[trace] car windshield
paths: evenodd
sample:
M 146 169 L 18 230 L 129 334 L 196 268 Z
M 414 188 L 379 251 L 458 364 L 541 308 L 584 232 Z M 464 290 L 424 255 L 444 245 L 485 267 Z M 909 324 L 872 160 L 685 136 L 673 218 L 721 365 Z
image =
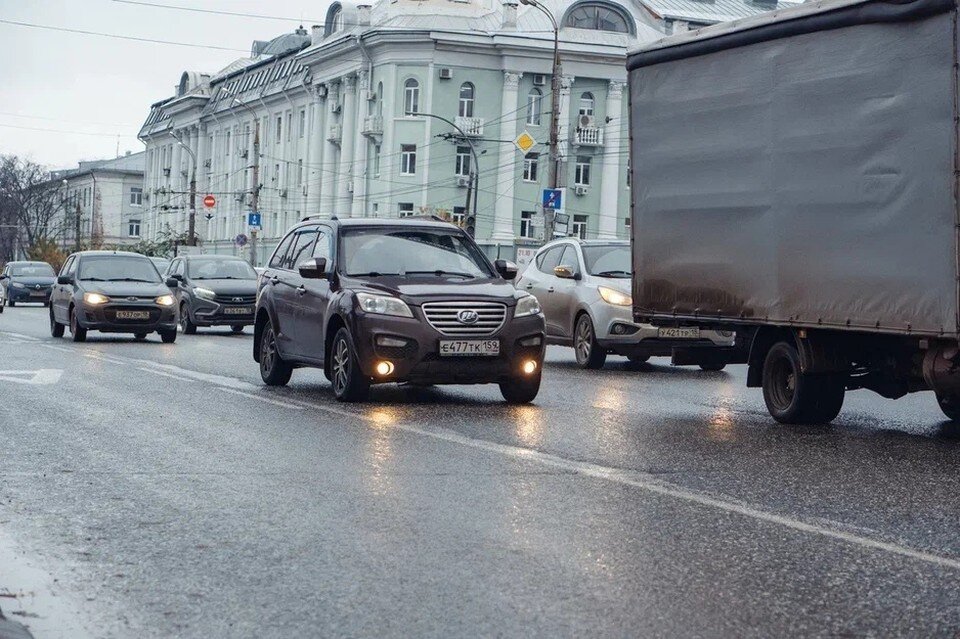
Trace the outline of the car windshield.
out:
M 236 279 L 251 280 L 257 278 L 257 272 L 246 262 L 239 259 L 201 259 L 199 260 L 189 260 L 187 266 L 188 275 L 193 279 Z
M 54 270 L 50 265 L 43 263 L 41 264 L 33 264 L 11 265 L 10 270 L 10 275 L 14 277 L 20 276 L 25 277 L 54 277 Z
M 82 281 L 132 281 L 157 283 L 161 281 L 158 271 L 149 259 L 137 257 L 115 256 L 89 256 L 82 259 L 79 266 L 78 279 Z
M 591 275 L 606 277 L 629 278 L 632 273 L 630 245 L 610 245 L 586 245 L 582 247 L 586 268 Z
M 428 276 L 477 278 L 493 276 L 490 267 L 482 253 L 460 233 L 454 230 L 426 228 L 368 228 L 364 229 L 347 229 L 343 234 L 343 273 L 355 276 L 370 276 L 387 275 L 413 277 Z

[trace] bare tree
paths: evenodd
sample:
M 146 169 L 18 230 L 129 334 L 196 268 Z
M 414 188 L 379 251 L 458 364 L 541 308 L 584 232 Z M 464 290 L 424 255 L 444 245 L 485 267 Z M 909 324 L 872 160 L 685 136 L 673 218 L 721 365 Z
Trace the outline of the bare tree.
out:
M 0 228 L 0 260 L 7 261 L 17 253 L 28 253 L 34 246 L 55 242 L 64 231 L 66 198 L 61 182 L 51 178 L 51 174 L 45 167 L 13 155 L 1 155 L 0 160 Z

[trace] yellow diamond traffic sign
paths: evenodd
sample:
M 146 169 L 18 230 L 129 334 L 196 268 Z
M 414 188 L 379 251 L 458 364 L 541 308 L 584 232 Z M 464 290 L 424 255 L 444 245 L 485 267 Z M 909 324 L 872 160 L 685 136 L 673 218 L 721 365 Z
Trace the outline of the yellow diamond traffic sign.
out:
M 536 139 L 526 131 L 523 131 L 514 141 L 515 146 L 522 152 L 525 154 L 538 143 Z

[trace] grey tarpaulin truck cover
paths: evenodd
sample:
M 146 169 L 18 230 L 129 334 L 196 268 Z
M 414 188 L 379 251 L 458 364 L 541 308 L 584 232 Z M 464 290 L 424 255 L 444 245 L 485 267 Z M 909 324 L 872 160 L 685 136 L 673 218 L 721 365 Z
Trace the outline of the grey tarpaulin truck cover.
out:
M 628 55 L 632 173 L 635 315 L 656 320 L 830 327 L 847 330 L 953 337 L 958 333 L 956 0 L 844 1 L 809 4 L 660 41 Z

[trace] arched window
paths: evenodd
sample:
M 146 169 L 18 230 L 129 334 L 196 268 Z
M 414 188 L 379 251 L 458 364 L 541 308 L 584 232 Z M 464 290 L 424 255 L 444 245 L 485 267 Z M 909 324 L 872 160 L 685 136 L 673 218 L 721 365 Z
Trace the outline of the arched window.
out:
M 539 89 L 533 88 L 528 95 L 527 100 L 527 119 L 526 121 L 528 125 L 541 125 L 541 117 L 543 94 Z
M 579 107 L 579 115 L 593 116 L 594 112 L 595 100 L 593 94 L 589 92 L 586 92 L 581 95 Z
M 633 22 L 629 15 L 621 8 L 611 3 L 595 1 L 586 1 L 578 4 L 569 10 L 564 19 L 564 26 L 575 28 L 625 33 L 634 33 Z
M 343 28 L 343 15 L 342 8 L 337 8 L 331 18 L 331 32 L 340 32 Z
M 381 116 L 383 115 L 383 83 L 379 82 L 377 86 L 376 105 L 376 115 Z
M 461 85 L 459 95 L 459 102 L 458 115 L 461 117 L 473 117 L 474 113 L 474 97 L 475 91 L 474 86 L 471 82 L 466 82 Z
M 405 81 L 404 86 L 404 111 L 405 115 L 416 115 L 419 111 L 419 104 L 420 88 L 419 83 L 416 79 L 410 78 Z

